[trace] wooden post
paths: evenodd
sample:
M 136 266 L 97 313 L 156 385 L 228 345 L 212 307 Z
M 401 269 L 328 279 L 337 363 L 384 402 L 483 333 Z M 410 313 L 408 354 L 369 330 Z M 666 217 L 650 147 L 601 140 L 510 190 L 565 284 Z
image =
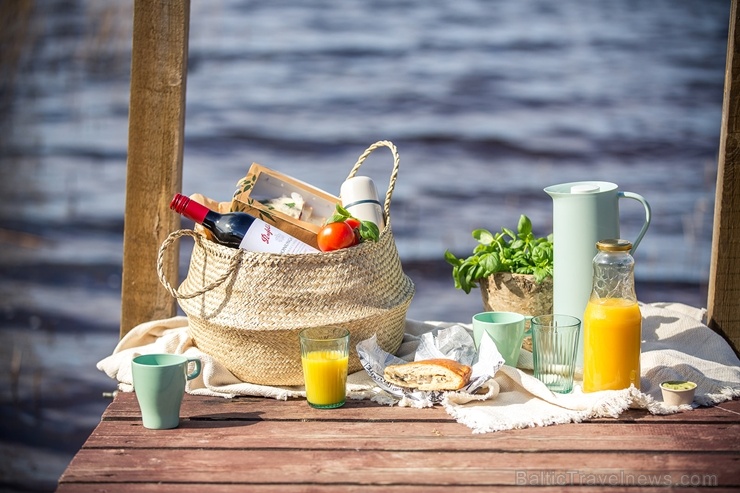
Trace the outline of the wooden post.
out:
M 171 317 L 176 313 L 175 301 L 159 282 L 156 267 L 156 259 L 159 247 L 168 234 L 179 227 L 180 217 L 169 209 L 169 203 L 175 192 L 181 191 L 190 5 L 190 0 L 136 0 L 134 7 L 126 196 L 123 255 L 121 337 L 141 322 Z M 178 256 L 174 254 L 169 256 L 165 271 L 169 279 L 176 280 L 178 273 Z
M 714 218 L 712 251 L 707 305 L 708 309 L 707 317 L 709 326 L 724 336 L 729 341 L 736 353 L 740 347 L 740 36 L 737 0 L 732 0 L 731 6 L 721 130 Z

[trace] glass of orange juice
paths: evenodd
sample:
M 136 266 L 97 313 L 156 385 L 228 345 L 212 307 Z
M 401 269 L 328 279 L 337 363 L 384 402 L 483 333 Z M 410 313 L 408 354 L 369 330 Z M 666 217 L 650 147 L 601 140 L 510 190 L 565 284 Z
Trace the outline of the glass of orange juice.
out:
M 327 409 L 336 408 L 344 405 L 346 396 L 346 383 L 348 370 L 349 342 L 350 333 L 347 329 L 335 327 L 315 327 L 304 329 L 299 333 L 306 397 L 310 406 L 321 409 Z

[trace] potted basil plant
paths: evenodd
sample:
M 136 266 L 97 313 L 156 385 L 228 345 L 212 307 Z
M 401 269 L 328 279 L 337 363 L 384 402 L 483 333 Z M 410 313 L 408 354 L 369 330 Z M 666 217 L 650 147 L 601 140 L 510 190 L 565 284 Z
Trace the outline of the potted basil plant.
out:
M 552 313 L 553 243 L 552 233 L 546 237 L 534 237 L 531 220 L 525 215 L 520 215 L 516 232 L 504 227 L 496 235 L 485 229 L 476 229 L 471 234 L 478 242 L 471 255 L 466 258 L 458 258 L 448 250 L 445 253 L 445 260 L 452 265 L 452 275 L 456 288 L 461 289 L 467 293 L 480 285 L 485 311 L 510 311 L 532 316 L 548 313 Z

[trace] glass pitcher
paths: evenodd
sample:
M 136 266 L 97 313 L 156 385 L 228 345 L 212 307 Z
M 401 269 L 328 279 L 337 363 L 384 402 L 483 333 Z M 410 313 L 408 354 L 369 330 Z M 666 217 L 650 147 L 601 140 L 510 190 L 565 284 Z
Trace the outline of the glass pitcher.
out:
M 584 373 L 583 388 L 584 392 L 625 389 L 632 385 L 640 390 L 641 313 L 638 304 L 634 287 L 634 260 L 630 253 L 632 245 L 629 241 L 618 239 L 609 239 L 597 242 L 598 253 L 593 260 L 593 284 L 592 291 L 583 316 L 584 342 Z

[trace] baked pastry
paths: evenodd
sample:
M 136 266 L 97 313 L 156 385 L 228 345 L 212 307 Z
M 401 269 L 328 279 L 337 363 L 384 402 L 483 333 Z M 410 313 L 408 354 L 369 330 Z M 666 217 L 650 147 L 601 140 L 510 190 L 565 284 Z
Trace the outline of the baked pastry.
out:
M 389 382 L 401 387 L 427 391 L 438 390 L 458 390 L 468 384 L 472 373 L 472 368 L 451 359 L 429 359 L 413 362 L 387 366 L 384 371 L 384 378 Z

